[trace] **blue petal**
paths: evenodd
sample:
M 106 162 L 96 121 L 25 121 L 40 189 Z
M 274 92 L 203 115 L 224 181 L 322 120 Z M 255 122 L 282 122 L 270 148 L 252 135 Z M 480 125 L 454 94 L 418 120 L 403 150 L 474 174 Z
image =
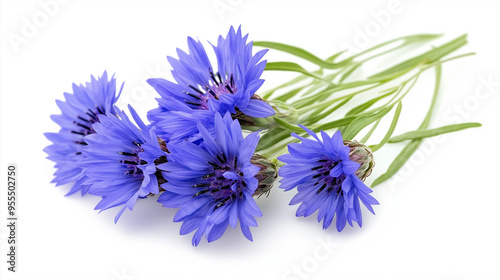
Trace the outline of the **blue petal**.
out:
M 298 126 L 305 130 L 308 134 L 314 137 L 317 141 L 321 143 L 322 142 L 318 137 L 316 133 L 315 133 L 311 130 L 304 126 L 299 124 Z
M 225 221 L 219 224 L 214 225 L 209 232 L 206 237 L 208 242 L 211 242 L 216 240 L 220 238 L 223 234 L 228 226 L 228 222 L 226 219 Z
M 359 163 L 349 160 L 344 160 L 343 162 L 342 160 L 342 165 L 343 173 L 347 175 L 351 175 L 355 173 L 360 167 L 361 166 Z
M 343 174 L 343 170 L 341 164 L 337 164 L 334 168 L 331 169 L 333 170 L 331 170 L 329 175 L 332 177 L 338 177 Z
M 275 113 L 274 109 L 266 102 L 262 100 L 252 99 L 250 99 L 247 106 L 245 108 L 241 108 L 241 111 L 245 114 L 251 117 L 255 117 L 262 118 L 268 117 L 274 115 Z
M 193 199 L 190 203 L 185 205 L 181 208 L 179 210 L 176 214 L 174 218 L 174 222 L 180 221 L 180 220 L 196 211 L 197 210 L 205 205 L 208 201 L 206 199 L 200 198 L 196 198 L 198 199 Z

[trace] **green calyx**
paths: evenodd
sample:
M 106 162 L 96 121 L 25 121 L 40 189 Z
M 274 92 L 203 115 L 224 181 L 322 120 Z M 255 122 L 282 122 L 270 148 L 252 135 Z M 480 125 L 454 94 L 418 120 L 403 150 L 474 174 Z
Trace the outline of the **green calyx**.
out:
M 275 181 L 278 176 L 278 169 L 275 163 L 272 162 L 267 158 L 257 154 L 254 154 L 251 159 L 251 163 L 255 166 L 259 167 L 260 171 L 255 175 L 255 178 L 258 179 L 258 187 L 253 195 L 259 197 L 264 194 L 268 195 L 275 182 Z
M 371 150 L 366 146 L 354 140 L 344 140 L 344 145 L 349 147 L 350 151 L 349 155 L 349 159 L 360 164 L 360 168 L 355 173 L 363 182 L 371 174 L 373 169 L 375 165 L 374 158 Z

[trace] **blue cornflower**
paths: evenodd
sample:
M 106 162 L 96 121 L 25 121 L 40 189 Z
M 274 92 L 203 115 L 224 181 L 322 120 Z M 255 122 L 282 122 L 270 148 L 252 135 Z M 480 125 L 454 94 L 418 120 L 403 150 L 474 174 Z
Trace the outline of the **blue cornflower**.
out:
M 336 227 L 339 232 L 343 230 L 347 222 L 352 226 L 355 221 L 362 227 L 362 217 L 359 200 L 363 203 L 367 209 L 374 214 L 372 205 L 379 205 L 378 201 L 369 194 L 373 191 L 365 185 L 361 179 L 356 175 L 361 164 L 350 159 L 350 148 L 344 144 L 340 130 L 331 137 L 325 132 L 321 131 L 322 140 L 313 132 L 305 127 L 301 126 L 307 133 L 314 137 L 316 141 L 303 138 L 293 133 L 292 135 L 302 141 L 301 143 L 293 143 L 288 145 L 289 154 L 283 155 L 277 158 L 287 164 L 279 169 L 279 174 L 282 178 L 280 187 L 286 191 L 297 188 L 298 192 L 291 201 L 290 205 L 301 203 L 297 210 L 296 215 L 306 217 L 319 210 L 317 218 L 319 223 L 323 219 L 323 229 L 328 228 L 336 215 Z
M 246 116 L 262 118 L 274 115 L 274 109 L 267 103 L 254 94 L 262 85 L 264 80 L 260 78 L 267 62 L 261 60 L 267 50 L 258 51 L 254 56 L 252 52 L 252 42 L 247 43 L 247 35 L 243 36 L 239 27 L 236 32 L 232 26 L 225 38 L 219 36 L 217 45 L 213 46 L 217 59 L 217 71 L 214 70 L 202 44 L 189 36 L 188 41 L 189 55 L 180 49 L 176 50 L 179 58 L 167 57 L 173 69 L 171 74 L 177 83 L 158 78 L 148 80 L 149 84 L 153 86 L 160 95 L 159 101 L 159 108 L 152 110 L 148 113 L 148 118 L 158 129 L 158 134 L 166 140 L 175 139 L 180 136 L 175 134 L 175 128 L 183 125 L 187 136 L 196 135 L 197 120 L 201 117 L 208 121 L 213 120 L 214 113 L 219 112 L 222 116 L 227 112 L 234 114 L 245 114 Z M 199 115 L 193 113 L 202 110 L 207 110 L 212 112 Z M 185 122 L 191 122 L 186 128 Z M 182 107 L 179 103 L 185 104 Z
M 228 112 L 224 117 L 217 113 L 214 121 L 215 137 L 210 134 L 202 124 L 197 125 L 203 141 L 200 145 L 185 141 L 170 143 L 169 148 L 169 162 L 163 164 L 162 168 L 169 171 L 163 173 L 164 178 L 169 181 L 162 186 L 166 191 L 160 195 L 158 201 L 166 207 L 180 208 L 174 218 L 174 222 L 183 222 L 180 231 L 182 235 L 197 230 L 192 239 L 192 245 L 197 246 L 204 234 L 209 243 L 216 240 L 222 236 L 228 226 L 235 228 L 239 219 L 241 229 L 246 239 L 253 240 L 249 226 L 257 226 L 255 217 L 263 215 L 252 197 L 258 186 L 258 180 L 254 177 L 261 169 L 250 162 L 259 139 L 257 131 L 244 138 L 238 121 L 232 119 Z
M 87 144 L 84 140 L 84 136 L 95 133 L 93 126 L 98 120 L 98 114 L 115 114 L 114 105 L 120 94 L 124 84 L 116 96 L 116 81 L 113 75 L 108 81 L 108 76 L 106 70 L 101 77 L 95 78 L 91 75 L 91 82 L 79 85 L 73 84 L 73 94 L 69 93 L 64 93 L 65 101 L 55 100 L 62 113 L 59 115 L 51 115 L 51 119 L 61 127 L 60 131 L 56 133 L 47 133 L 43 134 L 54 143 L 43 150 L 48 154 L 47 158 L 55 162 L 57 170 L 54 175 L 56 177 L 52 180 L 57 186 L 70 183 L 74 183 L 67 196 L 79 191 L 84 195 L 88 192 L 88 185 L 84 184 L 84 175 L 81 169 L 76 163 L 81 157 L 82 148 Z
M 122 206 L 115 218 L 115 224 L 126 208 L 132 210 L 138 198 L 144 198 L 151 194 L 159 194 L 159 186 L 162 182 L 161 172 L 155 166 L 167 161 L 167 153 L 161 149 L 158 139 L 153 128 L 148 129 L 131 106 L 129 106 L 130 112 L 138 127 L 134 125 L 123 111 L 116 110 L 117 116 L 111 114 L 105 115 L 99 115 L 99 123 L 94 124 L 94 129 L 97 133 L 87 136 L 84 140 L 88 144 L 83 150 L 83 157 L 78 164 L 83 168 L 86 178 L 86 183 L 90 184 L 89 193 L 103 198 L 95 208 L 102 211 L 113 207 Z

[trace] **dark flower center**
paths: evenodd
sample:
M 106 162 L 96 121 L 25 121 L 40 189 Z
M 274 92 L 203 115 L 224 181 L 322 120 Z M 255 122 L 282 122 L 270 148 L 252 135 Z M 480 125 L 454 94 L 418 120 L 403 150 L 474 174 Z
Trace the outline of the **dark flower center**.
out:
M 144 176 L 142 170 L 137 166 L 140 165 L 148 164 L 137 155 L 145 150 L 141 148 L 141 143 L 135 142 L 131 142 L 138 148 L 132 150 L 131 152 L 119 152 L 117 153 L 123 156 L 123 159 L 119 162 L 124 165 L 126 169 L 124 172 L 125 175 L 130 175 L 128 176 L 139 178 L 144 178 Z
M 144 178 L 144 174 L 142 170 L 137 166 L 148 164 L 148 162 L 140 157 L 139 154 L 144 151 L 140 143 L 133 141 L 132 143 L 138 148 L 133 149 L 129 152 L 117 152 L 121 155 L 124 157 L 119 161 L 125 168 L 124 174 L 135 178 L 142 179 Z M 162 170 L 156 168 L 156 172 L 154 173 L 156 177 L 159 186 L 167 182 L 165 178 L 163 177 Z M 168 161 L 166 156 L 161 156 L 153 161 L 155 165 L 166 163 Z
M 97 114 L 104 114 L 104 109 L 97 106 L 94 111 L 90 109 L 86 112 L 85 111 L 85 115 L 79 116 L 72 122 L 75 124 L 75 128 L 70 132 L 74 134 L 81 135 L 82 140 L 76 140 L 72 142 L 82 145 L 88 145 L 84 140 L 83 142 L 83 137 L 87 135 L 96 133 L 92 126 L 94 123 L 99 122 Z M 81 154 L 81 152 L 77 152 L 76 154 Z
M 317 174 L 313 175 L 313 179 L 318 181 L 313 185 L 318 186 L 317 194 L 318 194 L 325 190 L 328 193 L 334 191 L 338 194 L 343 195 L 341 191 L 342 182 L 343 182 L 346 176 L 343 174 L 337 177 L 330 176 L 330 171 L 338 165 L 341 161 L 334 161 L 328 158 L 324 159 L 318 160 L 319 165 L 310 170 L 316 170 Z
M 243 173 L 238 170 L 238 166 L 237 157 L 233 160 L 228 160 L 223 152 L 222 156 L 218 154 L 216 163 L 210 162 L 207 163 L 212 167 L 213 172 L 202 177 L 206 182 L 192 186 L 201 190 L 192 197 L 196 197 L 200 195 L 208 195 L 212 197 L 217 204 L 214 209 L 214 211 L 235 199 L 243 196 L 243 191 L 247 186 L 246 182 L 242 180 Z M 229 171 L 234 172 L 240 176 L 239 180 L 228 179 L 224 177 L 224 173 Z M 232 185 L 236 185 L 236 190 L 231 189 Z
M 211 80 L 208 81 L 207 84 L 195 86 L 188 84 L 186 85 L 193 90 L 191 91 L 184 91 L 184 93 L 193 98 L 187 101 L 186 99 L 186 104 L 190 105 L 196 109 L 208 110 L 208 100 L 212 98 L 217 99 L 224 94 L 234 94 L 237 90 L 233 74 L 227 75 L 222 77 L 218 71 L 215 75 L 211 68 L 209 68 L 209 73 Z

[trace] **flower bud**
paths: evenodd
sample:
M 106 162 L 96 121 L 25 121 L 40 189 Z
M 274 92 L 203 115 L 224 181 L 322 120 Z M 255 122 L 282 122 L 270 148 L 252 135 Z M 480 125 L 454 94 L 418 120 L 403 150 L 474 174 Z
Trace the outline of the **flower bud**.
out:
M 362 166 L 358 169 L 355 174 L 363 181 L 370 175 L 375 164 L 372 152 L 368 147 L 354 140 L 344 140 L 344 145 L 349 147 L 350 151 L 349 158 L 353 161 L 358 163 Z
M 264 194 L 268 195 L 270 191 L 273 186 L 275 180 L 278 176 L 277 168 L 276 164 L 275 164 L 268 159 L 258 154 L 254 154 L 251 159 L 251 163 L 255 166 L 259 167 L 260 171 L 254 177 L 259 180 L 258 187 L 252 196 L 257 196 L 259 197 Z

